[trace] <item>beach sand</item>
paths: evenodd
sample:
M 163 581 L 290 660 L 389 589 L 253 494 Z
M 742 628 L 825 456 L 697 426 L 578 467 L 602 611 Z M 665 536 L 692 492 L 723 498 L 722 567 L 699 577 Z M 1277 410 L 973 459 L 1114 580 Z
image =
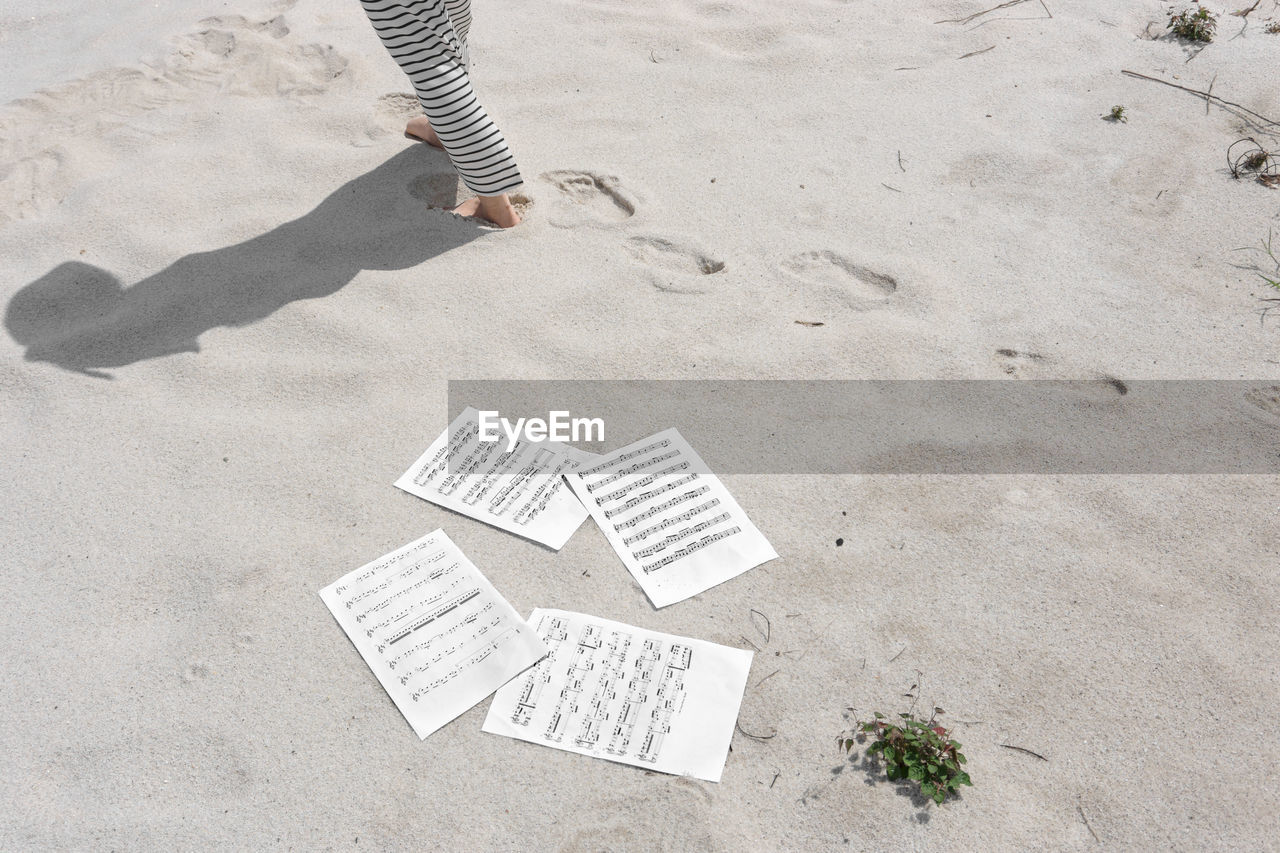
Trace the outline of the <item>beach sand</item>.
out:
M 1201 50 L 1162 36 L 1169 6 L 1148 0 L 1023 3 L 964 24 L 948 23 L 986 8 L 978 2 L 654 2 L 474 0 L 473 80 L 526 174 L 526 223 L 503 232 L 433 209 L 462 197 L 445 155 L 401 137 L 411 90 L 354 1 L 170 4 L 151 29 L 96 5 L 81 30 L 131 33 L 104 53 L 78 53 L 41 23 L 4 18 L 6 50 L 61 48 L 68 58 L 31 66 L 0 113 L 0 239 L 7 334 L 0 336 L 5 605 L 0 848 L 841 849 L 1276 849 L 1280 643 L 1276 634 L 1279 488 L 1275 476 L 725 476 L 726 483 L 782 557 L 690 600 L 656 612 L 590 522 L 558 554 L 402 494 L 390 484 L 445 426 L 447 379 L 696 378 L 1280 378 L 1280 326 L 1258 315 L 1266 288 L 1239 251 L 1280 228 L 1280 191 L 1227 174 L 1226 146 L 1260 130 L 1200 96 L 1120 74 L 1126 68 L 1215 94 L 1280 119 L 1280 36 L 1263 32 L 1280 8 L 1266 0 L 1246 19 L 1223 14 L 1217 41 Z M 742 705 L 738 733 L 719 785 L 666 776 L 481 733 L 486 701 L 419 743 L 316 595 L 344 573 L 441 526 L 521 613 L 553 606 L 758 651 Z M 861 713 L 904 710 L 914 683 L 923 706 L 945 707 L 976 785 L 942 808 L 928 807 L 842 758 L 835 739 Z M 752 608 L 770 617 L 767 642 L 753 622 Z M 1103 121 L 1112 105 L 1125 105 L 1128 122 Z

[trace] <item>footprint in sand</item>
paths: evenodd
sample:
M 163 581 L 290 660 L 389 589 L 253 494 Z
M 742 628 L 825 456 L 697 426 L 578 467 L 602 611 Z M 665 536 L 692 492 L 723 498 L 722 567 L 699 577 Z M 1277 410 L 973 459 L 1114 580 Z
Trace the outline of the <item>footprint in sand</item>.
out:
M 208 677 L 210 673 L 210 667 L 203 662 L 197 661 L 189 664 L 182 673 L 182 680 L 186 683 L 190 684 Z
M 996 359 L 1005 374 L 1021 379 L 1037 379 L 1042 380 L 1057 379 L 1050 375 L 1054 359 L 1030 349 L 999 348 L 995 350 Z M 1095 375 L 1091 380 L 1068 382 L 1061 385 L 1061 393 L 1068 395 L 1072 399 L 1095 403 L 1100 402 L 1109 403 L 1129 393 L 1129 387 L 1124 381 L 1108 373 L 1100 371 L 1089 371 Z
M 260 21 L 252 21 L 240 15 L 225 15 L 209 17 L 201 20 L 200 24 L 215 27 L 224 27 L 264 33 L 274 38 L 282 38 L 290 33 L 290 29 L 284 17 L 279 15 L 268 20 Z
M 468 192 L 455 171 L 437 173 L 424 173 L 413 178 L 407 185 L 408 194 L 434 208 L 454 208 Z
M 893 276 L 870 269 L 830 250 L 816 250 L 795 255 L 782 263 L 781 268 L 783 272 L 848 308 L 861 311 L 876 309 L 888 305 L 898 290 L 898 282 Z
M 622 187 L 617 177 L 582 171 L 560 170 L 543 174 L 539 179 L 552 185 L 556 191 L 555 199 L 551 203 L 548 219 L 553 226 L 569 228 L 586 225 L 607 226 L 622 222 L 632 217 L 636 211 L 635 198 Z
M 447 172 L 425 173 L 417 175 L 407 183 L 406 190 L 410 196 L 424 203 L 431 208 L 442 211 L 451 211 L 467 199 L 475 196 L 463 183 L 456 172 L 451 169 Z M 510 200 L 522 219 L 528 219 L 534 206 L 533 200 L 522 192 L 510 193 Z M 487 228 L 489 224 L 478 219 L 474 220 Z
M 725 270 L 725 263 L 693 248 L 662 238 L 641 236 L 630 238 L 625 244 L 628 252 L 644 266 L 651 284 L 660 291 L 675 293 L 694 294 L 709 292 L 713 283 L 707 278 Z
M 1244 394 L 1244 400 L 1263 413 L 1280 419 L 1280 385 L 1272 385 L 1252 389 Z
M 424 114 L 419 100 L 415 95 L 407 93 L 387 93 L 377 99 L 377 109 L 380 115 L 399 121 L 406 121 Z
M 423 115 L 422 108 L 416 96 L 408 93 L 393 92 L 382 95 L 376 101 L 361 134 L 351 141 L 354 147 L 367 147 L 377 141 L 392 135 L 400 137 L 406 123 L 411 119 Z
M 610 849 L 669 849 L 705 851 L 709 853 L 729 849 L 715 829 L 717 822 L 715 799 L 708 784 L 684 776 L 671 779 L 656 778 L 646 785 L 640 799 L 606 794 L 598 805 L 599 825 L 583 828 L 566 836 L 559 847 L 561 853 L 584 853 L 601 849 L 599 839 L 606 836 L 611 840 Z M 633 816 L 636 812 L 665 815 L 668 819 L 656 824 L 638 825 Z
M 1006 374 L 1014 376 L 1020 376 L 1029 368 L 1047 361 L 1047 357 L 1037 352 L 1016 350 L 1012 348 L 999 348 L 995 352 L 998 362 Z
M 210 95 L 273 99 L 323 94 L 347 71 L 348 60 L 328 45 L 298 42 L 281 16 L 258 22 L 233 15 L 204 19 L 199 30 L 176 39 L 174 49 L 164 57 L 148 63 L 147 68 L 112 68 L 45 89 L 0 107 L 0 224 L 38 214 L 59 204 L 85 176 L 100 174 L 103 166 L 137 151 L 147 123 L 130 121 L 134 117 L 176 105 L 206 102 Z M 92 139 L 92 149 L 62 144 L 61 140 Z M 86 114 L 84 104 L 95 106 Z

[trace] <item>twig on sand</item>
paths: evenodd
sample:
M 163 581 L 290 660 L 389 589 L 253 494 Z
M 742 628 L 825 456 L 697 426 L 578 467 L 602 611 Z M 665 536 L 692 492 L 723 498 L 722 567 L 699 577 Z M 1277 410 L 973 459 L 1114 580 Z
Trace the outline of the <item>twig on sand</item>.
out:
M 1280 126 L 1280 122 L 1269 118 L 1251 110 L 1239 104 L 1214 95 L 1209 92 L 1190 88 L 1155 77 L 1128 70 L 1122 69 L 1121 74 L 1158 83 L 1203 97 L 1207 100 L 1211 100 L 1228 107 L 1239 110 L 1261 121 L 1270 126 Z
M 1093 829 L 1088 819 L 1083 810 L 1082 806 L 1078 801 L 1077 806 L 1077 810 L 1083 822 L 1097 844 L 1102 844 L 1096 833 Z
M 1009 0 L 996 6 L 959 19 L 947 19 L 934 22 L 935 24 L 950 23 L 967 24 L 992 12 L 1029 2 L 1029 0 Z
M 775 775 L 771 781 L 769 787 L 770 789 L 775 785 L 776 781 L 780 776 L 780 772 L 775 772 Z
M 1234 16 L 1245 18 L 1260 5 L 1261 0 L 1255 0 L 1253 5 L 1245 9 L 1241 9 L 1231 13 Z
M 751 608 L 749 611 L 752 617 L 752 621 L 756 628 L 763 635 L 765 644 L 769 643 L 771 635 L 771 622 L 768 616 L 761 611 Z M 764 621 L 764 627 L 761 628 L 759 622 L 755 619 L 755 615 L 761 617 Z
M 770 674 L 759 680 L 755 686 L 757 688 L 767 680 L 780 672 L 780 669 L 772 672 Z
M 1216 82 L 1217 73 L 1216 71 L 1206 92 L 1205 101 L 1205 114 L 1208 116 L 1211 102 L 1210 99 L 1213 87 Z
M 908 644 L 904 644 L 904 645 L 893 657 L 889 659 L 888 663 L 891 663 L 896 660 L 907 650 Z
M 898 164 L 902 172 L 904 173 L 907 171 L 904 166 L 903 161 L 902 155 L 900 149 L 897 152 L 897 158 Z
M 887 189 L 895 192 L 902 193 L 902 190 L 882 182 L 881 185 Z
M 763 650 L 751 640 L 744 635 L 740 638 L 745 642 L 751 645 L 758 652 L 762 652 Z
M 775 655 L 790 655 L 797 651 L 801 651 L 799 655 L 795 660 L 802 661 L 813 647 L 816 642 L 816 638 L 800 650 L 789 650 L 776 652 Z M 818 634 L 824 637 L 833 622 L 834 623 L 835 619 L 831 619 Z
M 1254 137 L 1244 137 L 1233 142 L 1227 149 L 1227 162 L 1232 177 L 1238 179 L 1244 174 L 1250 172 L 1258 173 L 1260 178 L 1267 173 L 1269 164 L 1273 157 Z M 1270 248 L 1271 239 L 1269 235 L 1262 246 L 1268 255 L 1272 255 Z M 1236 152 L 1243 144 L 1244 148 L 1240 153 Z
M 1049 761 L 1049 759 L 1042 755 L 1031 750 L 1015 745 L 1000 743 L 1001 747 L 1025 753 L 1033 756 L 1043 761 Z
M 993 45 L 983 49 L 967 53 L 957 58 L 959 60 L 982 54 L 994 50 L 996 46 Z
M 771 734 L 765 735 L 760 735 L 751 733 L 742 728 L 740 722 L 736 722 L 735 725 L 738 731 L 745 736 L 754 740 L 761 741 L 771 739 L 777 735 L 776 728 Z

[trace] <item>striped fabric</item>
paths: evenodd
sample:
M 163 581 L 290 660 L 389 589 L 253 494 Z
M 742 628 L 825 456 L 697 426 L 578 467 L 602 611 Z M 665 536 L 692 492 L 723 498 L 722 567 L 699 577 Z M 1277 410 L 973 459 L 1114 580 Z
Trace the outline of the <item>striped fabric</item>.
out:
M 470 0 L 360 0 L 381 41 L 411 80 L 425 113 L 466 186 L 479 195 L 496 196 L 521 186 L 522 177 L 501 133 L 476 99 L 468 76 L 467 33 L 471 22 Z

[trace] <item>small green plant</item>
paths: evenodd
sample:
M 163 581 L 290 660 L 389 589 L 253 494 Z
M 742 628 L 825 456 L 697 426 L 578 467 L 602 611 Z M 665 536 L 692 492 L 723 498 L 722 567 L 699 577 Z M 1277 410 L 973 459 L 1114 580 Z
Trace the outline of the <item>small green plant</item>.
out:
M 1104 120 L 1116 123 L 1123 122 L 1127 122 L 1127 117 L 1125 113 L 1125 107 L 1121 105 L 1116 105 L 1111 108 L 1109 113 L 1103 116 Z
M 1269 230 L 1267 237 L 1261 241 L 1261 250 L 1272 265 L 1274 269 L 1268 272 L 1260 269 L 1258 274 L 1268 286 L 1280 292 L 1280 257 L 1276 255 L 1277 250 L 1272 246 L 1272 234 Z
M 960 767 L 967 762 L 965 756 L 959 751 L 961 744 L 952 739 L 947 729 L 935 722 L 943 710 L 936 708 L 927 720 L 918 719 L 913 712 L 900 713 L 901 724 L 888 722 L 883 714 L 875 712 L 871 721 L 855 723 L 854 736 L 841 735 L 840 744 L 846 753 L 851 753 L 856 742 L 861 743 L 871 736 L 872 742 L 865 750 L 866 757 L 883 764 L 889 781 L 907 780 L 917 782 L 923 795 L 940 805 L 962 785 L 972 785 L 969 775 Z
M 1258 297 L 1262 304 L 1258 310 L 1263 322 L 1271 311 L 1280 309 L 1280 253 L 1280 248 L 1273 246 L 1273 233 L 1269 230 L 1266 238 L 1260 241 L 1260 246 L 1242 247 L 1236 251 L 1259 252 L 1262 256 L 1249 267 L 1240 266 L 1244 269 L 1251 270 L 1261 278 L 1266 285 L 1276 291 L 1276 295 Z
M 1217 16 L 1198 4 L 1194 11 L 1187 10 L 1171 15 L 1169 23 L 1169 27 L 1174 34 L 1180 38 L 1190 41 L 1203 42 L 1207 43 L 1212 41 L 1216 28 Z

